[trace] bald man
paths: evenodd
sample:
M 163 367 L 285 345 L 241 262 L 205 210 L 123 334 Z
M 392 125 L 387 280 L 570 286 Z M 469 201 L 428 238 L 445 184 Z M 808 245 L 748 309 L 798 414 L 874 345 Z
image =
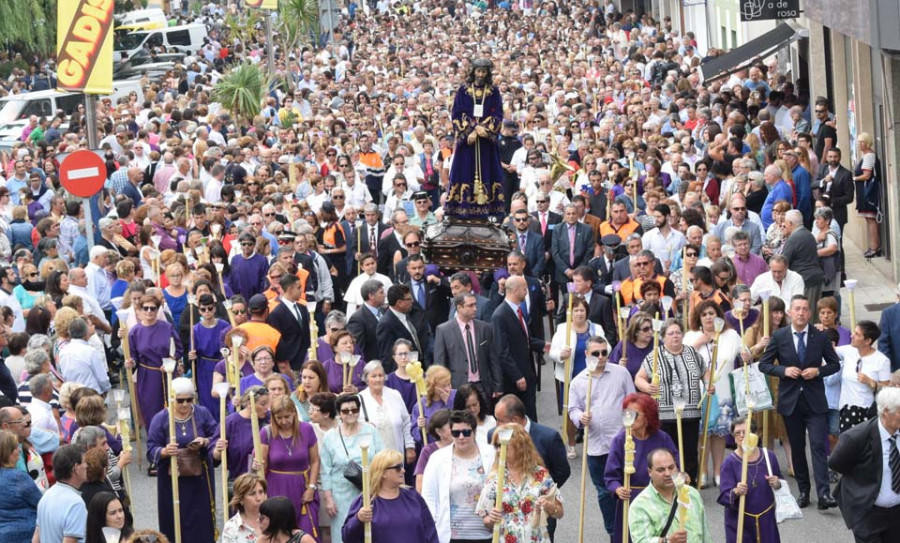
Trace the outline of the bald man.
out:
M 520 398 L 525 405 L 526 413 L 531 420 L 537 421 L 536 398 L 537 377 L 531 350 L 545 350 L 548 346 L 543 339 L 530 335 L 524 316 L 525 311 L 522 307 L 528 293 L 527 281 L 524 277 L 513 275 L 505 280 L 505 299 L 495 310 L 491 318 L 495 342 L 493 346 L 495 350 L 494 358 L 501 367 L 503 393 L 513 393 Z

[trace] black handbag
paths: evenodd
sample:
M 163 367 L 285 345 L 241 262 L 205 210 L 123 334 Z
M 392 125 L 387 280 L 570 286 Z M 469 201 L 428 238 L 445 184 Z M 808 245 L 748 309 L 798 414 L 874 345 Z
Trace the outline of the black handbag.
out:
M 351 458 L 344 442 L 340 427 L 340 425 L 338 425 L 339 436 L 348 459 L 348 465 L 344 468 L 343 473 L 344 478 L 354 485 L 358 490 L 362 490 L 363 486 L 363 472 L 361 466 L 356 461 Z

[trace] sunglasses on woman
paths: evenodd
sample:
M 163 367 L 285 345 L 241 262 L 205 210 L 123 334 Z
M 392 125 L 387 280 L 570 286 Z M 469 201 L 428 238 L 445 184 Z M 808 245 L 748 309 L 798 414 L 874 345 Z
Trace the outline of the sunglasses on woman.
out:
M 454 437 L 458 437 L 462 436 L 465 437 L 469 437 L 473 434 L 471 429 L 454 429 L 456 430 L 451 430 L 451 435 Z

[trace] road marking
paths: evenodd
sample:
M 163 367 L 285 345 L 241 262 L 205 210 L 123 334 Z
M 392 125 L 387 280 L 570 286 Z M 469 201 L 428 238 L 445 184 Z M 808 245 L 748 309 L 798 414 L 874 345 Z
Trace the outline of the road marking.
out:
M 68 178 L 71 180 L 84 179 L 82 178 L 94 177 L 99 175 L 99 167 L 88 167 L 90 168 L 85 168 L 70 170 L 68 173 Z

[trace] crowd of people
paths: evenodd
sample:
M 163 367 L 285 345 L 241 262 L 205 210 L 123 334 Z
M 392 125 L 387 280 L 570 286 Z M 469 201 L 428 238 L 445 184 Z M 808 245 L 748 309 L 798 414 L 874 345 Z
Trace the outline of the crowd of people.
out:
M 380 2 L 345 8 L 341 28 L 328 48 L 275 46 L 277 79 L 255 119 L 246 124 L 211 93 L 224 70 L 238 62 L 266 63 L 263 25 L 241 36 L 212 16 L 204 48 L 159 80 L 143 79 L 143 95 L 98 102 L 99 137 L 109 176 L 102 192 L 89 200 L 71 198 L 59 184 L 60 157 L 87 146 L 83 108 L 51 119 L 33 118 L 3 162 L 0 190 L 0 286 L 0 478 L 12 491 L 0 495 L 0 540 L 12 542 L 99 542 L 113 528 L 124 542 L 361 542 L 369 529 L 374 541 L 487 542 L 498 532 L 506 543 L 552 541 L 558 524 L 585 514 L 561 496 L 573 460 L 584 454 L 605 530 L 613 541 L 684 543 L 711 540 L 710 519 L 723 519 L 726 541 L 779 541 L 774 497 L 788 473 L 797 480 L 799 506 L 838 507 L 859 541 L 884 541 L 900 527 L 900 457 L 894 440 L 900 425 L 900 352 L 896 320 L 853 322 L 840 312 L 848 205 L 869 224 L 867 258 L 878 258 L 879 166 L 869 134 L 839 143 L 828 99 L 812 98 L 768 60 L 714 81 L 701 81 L 696 40 L 647 14 L 620 13 L 612 2 Z M 491 216 L 510 236 L 504 266 L 481 274 L 430 263 L 424 231 L 431 223 Z M 137 463 L 157 480 L 158 526 L 136 527 L 133 512 L 154 498 L 127 492 Z M 566 421 L 564 433 L 538 422 L 538 395 L 551 398 Z M 715 488 L 724 511 L 705 510 L 699 488 Z M 226 461 L 229 503 L 217 503 L 222 479 L 216 471 Z M 9 82 L 20 93 L 40 78 L 14 73 Z M 555 387 L 538 390 L 543 368 L 553 368 Z M 95 239 L 88 241 L 84 206 L 91 207 Z M 133 418 L 121 409 L 129 390 L 134 389 Z M 778 465 L 774 445 L 782 445 L 788 465 Z

